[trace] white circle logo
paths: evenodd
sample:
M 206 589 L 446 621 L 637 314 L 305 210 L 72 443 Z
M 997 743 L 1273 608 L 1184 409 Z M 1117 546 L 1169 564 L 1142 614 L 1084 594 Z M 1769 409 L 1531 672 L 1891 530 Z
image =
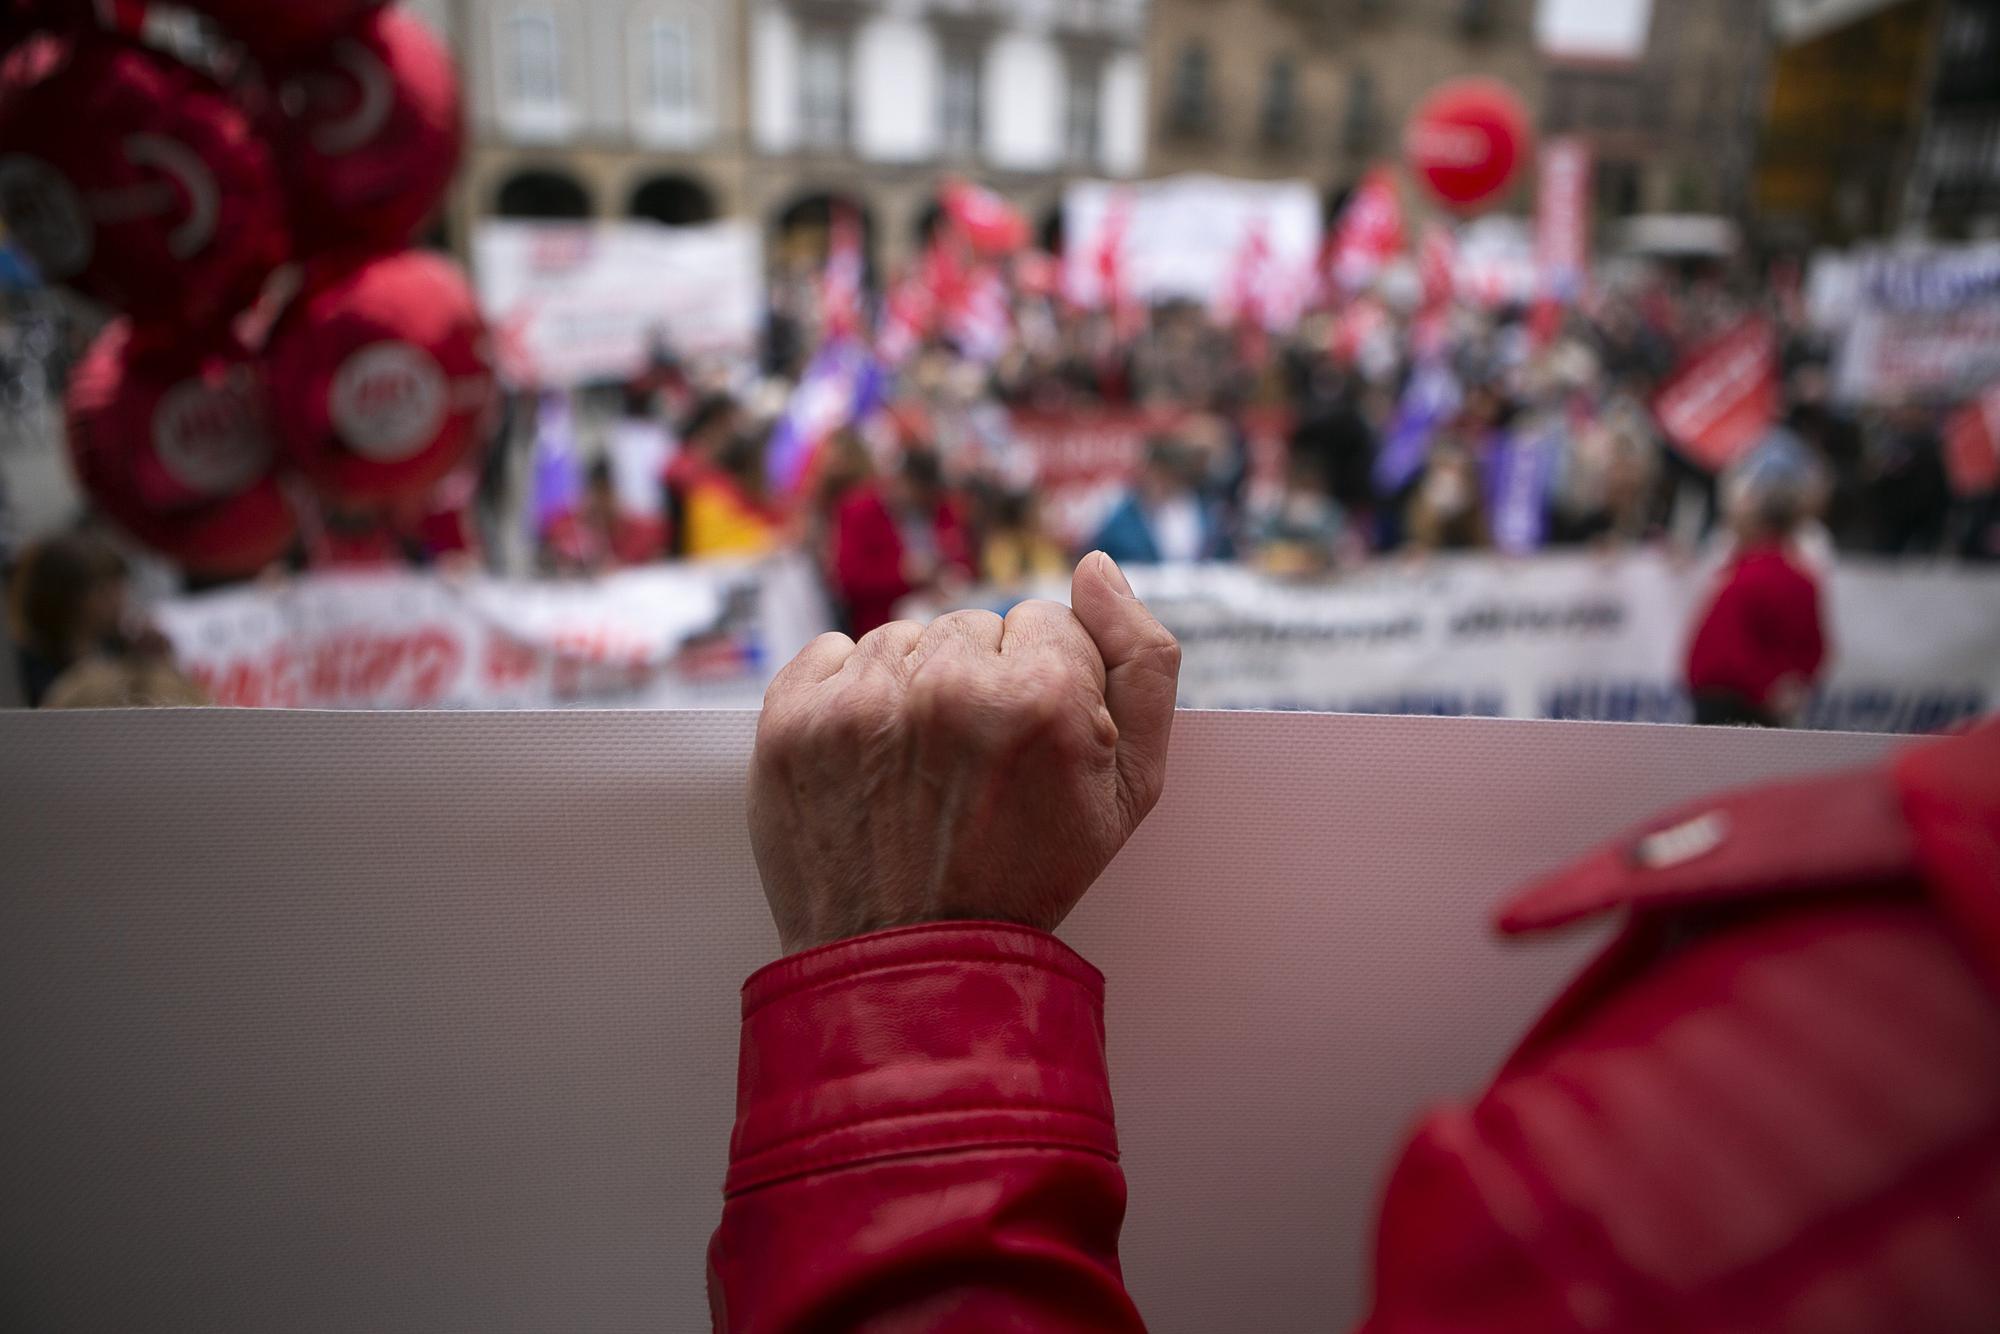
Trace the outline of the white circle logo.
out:
M 258 477 L 269 463 L 272 450 L 260 409 L 245 373 L 237 372 L 220 384 L 197 379 L 180 382 L 163 395 L 152 418 L 155 453 L 170 476 L 193 492 L 206 496 L 233 494 Z
M 344 443 L 357 454 L 378 462 L 398 462 L 414 456 L 435 441 L 448 411 L 448 381 L 442 368 L 429 352 L 406 342 L 390 341 L 368 345 L 350 355 L 338 370 L 331 387 L 330 410 L 334 428 Z
M 61 281 L 73 278 L 88 266 L 94 250 L 94 228 L 84 204 L 65 175 L 41 159 L 22 154 L 0 155 L 0 219 L 32 258 L 46 281 Z

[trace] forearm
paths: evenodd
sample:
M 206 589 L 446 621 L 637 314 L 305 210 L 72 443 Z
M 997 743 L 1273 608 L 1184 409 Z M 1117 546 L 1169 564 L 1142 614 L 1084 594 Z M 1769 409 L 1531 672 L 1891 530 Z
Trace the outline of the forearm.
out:
M 1122 1285 L 1116 1250 L 1125 1201 L 1104 1059 L 1101 977 L 1053 937 L 1015 926 L 970 924 L 897 930 L 797 955 L 760 972 L 746 984 L 738 1104 L 724 1216 L 710 1249 L 710 1291 L 718 1330 L 739 1331 L 1031 1328 L 1055 1331 L 1132 1331 L 1144 1328 Z

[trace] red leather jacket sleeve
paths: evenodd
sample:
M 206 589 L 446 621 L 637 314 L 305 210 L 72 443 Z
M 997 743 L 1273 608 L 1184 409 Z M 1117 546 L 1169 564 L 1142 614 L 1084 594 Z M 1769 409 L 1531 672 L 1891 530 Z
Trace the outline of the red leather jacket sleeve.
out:
M 709 1289 L 715 1329 L 732 1332 L 953 1330 L 1136 1331 L 1144 1327 L 1123 1286 L 1116 1249 L 1125 1206 L 1105 1060 L 1101 974 L 1054 938 L 1025 928 L 994 924 L 953 924 L 895 930 L 796 955 L 755 973 L 744 988 L 738 1103 L 721 1224 L 709 1247 Z

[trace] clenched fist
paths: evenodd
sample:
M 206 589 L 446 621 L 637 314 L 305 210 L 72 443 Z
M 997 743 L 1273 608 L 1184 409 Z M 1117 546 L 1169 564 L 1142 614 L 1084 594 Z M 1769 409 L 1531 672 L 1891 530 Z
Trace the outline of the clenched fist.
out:
M 928 625 L 891 623 L 855 642 L 842 635 L 822 636 L 779 674 L 767 693 L 751 770 L 749 816 L 754 852 L 786 953 L 890 927 L 943 920 L 1005 920 L 1050 931 L 1060 924 L 1151 810 L 1163 787 L 1180 664 L 1179 644 L 1137 599 L 1111 559 L 1094 553 L 1076 571 L 1071 609 L 1046 601 L 1022 603 L 1003 619 L 987 611 L 954 612 Z

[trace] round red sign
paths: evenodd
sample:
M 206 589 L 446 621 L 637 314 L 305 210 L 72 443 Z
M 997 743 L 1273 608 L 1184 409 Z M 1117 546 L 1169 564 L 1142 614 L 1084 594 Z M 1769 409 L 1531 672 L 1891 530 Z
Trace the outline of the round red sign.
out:
M 1514 91 L 1504 83 L 1488 78 L 1467 78 L 1446 83 L 1433 91 L 1412 117 L 1406 132 L 1405 148 L 1412 170 L 1440 201 L 1456 211 L 1471 212 L 1505 192 L 1529 154 L 1532 134 L 1527 111 Z

